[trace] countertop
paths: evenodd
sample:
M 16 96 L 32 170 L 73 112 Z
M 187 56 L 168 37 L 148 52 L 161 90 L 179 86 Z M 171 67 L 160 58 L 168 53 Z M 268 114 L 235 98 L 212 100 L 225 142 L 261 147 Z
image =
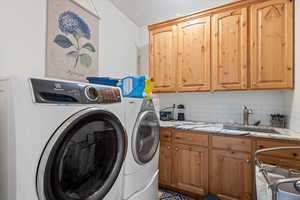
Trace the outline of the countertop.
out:
M 228 130 L 223 128 L 224 124 L 218 123 L 197 122 L 189 121 L 160 121 L 160 127 L 167 128 L 172 128 L 184 130 L 188 130 L 198 132 L 196 131 L 215 134 L 233 135 L 238 136 L 258 137 L 262 138 L 281 139 L 287 140 L 300 141 L 300 132 L 295 131 L 290 129 L 276 128 L 270 127 L 258 126 L 259 128 L 263 128 L 272 129 L 276 130 L 279 134 L 269 133 L 252 132 L 246 131 Z M 247 126 L 250 127 L 254 127 L 252 126 Z

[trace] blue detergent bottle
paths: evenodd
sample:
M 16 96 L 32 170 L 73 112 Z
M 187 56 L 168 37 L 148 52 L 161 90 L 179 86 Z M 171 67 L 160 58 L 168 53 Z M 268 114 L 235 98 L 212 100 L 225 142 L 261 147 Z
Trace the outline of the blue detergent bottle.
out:
M 145 82 L 146 78 L 145 76 L 129 76 L 124 78 L 123 78 L 119 81 L 118 85 L 122 90 L 123 97 L 142 98 L 143 98 L 143 94 L 145 86 Z

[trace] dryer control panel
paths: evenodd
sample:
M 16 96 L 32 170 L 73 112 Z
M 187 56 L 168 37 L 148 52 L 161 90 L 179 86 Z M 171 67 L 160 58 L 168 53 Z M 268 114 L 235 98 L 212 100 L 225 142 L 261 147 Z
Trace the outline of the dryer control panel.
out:
M 86 84 L 88 83 L 69 82 L 41 79 L 36 79 L 32 78 L 30 80 L 32 87 L 34 99 L 35 103 L 60 104 L 105 104 L 116 103 L 121 102 L 121 92 L 119 88 L 110 87 L 98 85 Z

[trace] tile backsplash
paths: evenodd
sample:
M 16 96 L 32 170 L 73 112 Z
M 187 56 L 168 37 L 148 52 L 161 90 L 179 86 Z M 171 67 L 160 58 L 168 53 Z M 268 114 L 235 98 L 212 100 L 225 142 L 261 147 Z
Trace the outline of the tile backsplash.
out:
M 300 132 L 300 89 L 299 89 L 300 87 L 298 87 L 297 88 L 298 84 L 295 89 L 294 91 L 287 91 L 286 94 L 286 102 L 288 110 L 288 112 L 290 116 L 290 128 L 294 130 L 296 130 Z M 298 82 L 300 81 L 299 77 L 298 76 L 299 81 Z
M 259 120 L 260 120 L 263 125 L 270 125 L 270 114 L 279 113 L 286 115 L 290 115 L 286 103 L 286 99 L 285 92 L 281 91 L 238 91 L 236 92 L 216 92 L 212 93 L 208 92 L 202 93 L 183 93 L 161 94 L 158 95 L 160 99 L 160 107 L 162 108 L 170 106 L 174 104 L 184 104 L 186 108 L 185 112 L 186 120 L 204 121 L 213 122 L 230 122 L 243 123 L 243 106 L 245 105 L 253 110 L 253 113 L 250 117 L 250 123 L 252 124 Z

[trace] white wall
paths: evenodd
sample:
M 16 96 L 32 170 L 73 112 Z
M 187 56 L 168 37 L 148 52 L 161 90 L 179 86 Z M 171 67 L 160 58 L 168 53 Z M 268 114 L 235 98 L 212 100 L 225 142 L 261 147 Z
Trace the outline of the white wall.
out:
M 205 93 L 189 93 L 167 94 L 159 94 L 161 105 L 161 107 L 171 106 L 173 104 L 185 104 L 187 108 L 186 113 L 188 120 L 213 121 L 223 122 L 226 121 L 242 122 L 242 106 L 247 105 L 255 110 L 251 121 L 252 123 L 258 120 L 261 120 L 263 124 L 269 125 L 269 115 L 272 113 L 281 113 L 287 115 L 290 120 L 290 128 L 300 131 L 300 77 L 297 69 L 300 64 L 300 54 L 298 50 L 300 44 L 300 40 L 296 38 L 296 76 L 296 87 L 295 92 L 291 91 L 287 92 L 279 91 L 263 91 L 227 92 Z M 139 52 L 140 56 L 139 69 L 140 74 L 147 74 L 148 64 L 148 45 L 149 47 L 148 31 L 146 26 L 140 28 L 140 32 L 139 37 L 140 41 L 139 46 Z M 296 21 L 296 35 L 300 35 L 300 20 Z M 300 17 L 300 5 L 296 4 L 296 19 Z M 164 20 L 169 19 L 167 15 Z
M 209 7 L 214 7 L 234 0 L 110 0 L 131 19 L 139 26 L 143 26 L 156 23 L 162 21 L 176 17 L 193 13 L 205 9 Z
M 5 30 L 0 32 L 0 42 L 1 46 L 0 51 L 0 74 L 3 75 L 23 74 L 30 75 L 39 76 L 44 74 L 45 52 L 45 39 L 46 17 L 46 1 L 36 1 L 32 0 L 24 1 L 12 0 L 10 1 L 5 1 L 0 8 L 0 14 L 1 30 Z
M 2 28 L 0 35 L 0 76 L 15 75 L 44 76 L 45 72 L 46 16 L 46 0 L 31 0 L 21 1 L 11 0 L 5 2 L 0 8 L 0 20 Z M 123 14 L 108 0 L 94 0 L 101 17 L 100 26 L 100 62 L 99 71 L 101 76 L 109 76 L 120 77 L 122 76 L 136 74 L 137 70 L 137 50 L 136 45 L 139 32 L 138 27 Z M 90 4 L 85 0 L 76 0 L 86 7 L 91 8 Z
M 129 75 L 136 75 L 137 71 L 137 59 L 138 53 L 137 49 L 139 29 L 137 26 L 122 13 L 108 0 L 94 0 L 96 6 L 99 11 L 101 19 L 100 32 L 100 45 L 101 49 L 100 62 L 100 72 L 102 76 L 106 76 L 121 77 Z
M 300 132 L 300 37 L 299 39 L 300 31 L 300 3 L 299 1 L 295 1 L 295 66 L 296 70 L 295 77 L 295 90 L 292 92 L 287 92 L 286 99 L 287 105 L 289 110 L 290 118 L 290 126 L 292 129 L 299 130 Z
M 149 34 L 147 25 L 142 27 L 140 27 L 139 32 L 139 40 L 138 51 L 139 55 L 138 70 L 138 74 L 141 75 L 146 75 L 148 74 L 149 64 Z

